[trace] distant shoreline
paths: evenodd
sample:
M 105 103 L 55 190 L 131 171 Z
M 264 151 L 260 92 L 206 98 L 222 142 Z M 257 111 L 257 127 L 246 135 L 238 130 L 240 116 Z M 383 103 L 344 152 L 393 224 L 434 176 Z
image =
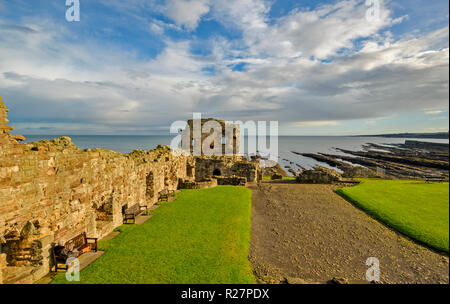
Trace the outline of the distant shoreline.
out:
M 449 133 L 447 132 L 441 132 L 437 133 L 407 133 L 387 134 L 366 135 L 358 135 L 354 137 L 375 137 L 396 138 L 406 138 L 427 139 L 449 139 Z
M 404 138 L 427 139 L 449 139 L 449 132 L 440 132 L 438 133 L 405 133 L 385 134 L 363 135 L 279 135 L 279 137 L 324 137 L 372 137 L 395 138 Z M 113 135 L 109 134 L 105 135 L 99 134 L 79 134 L 81 135 L 73 134 L 67 134 L 63 135 L 59 134 L 54 135 L 50 134 L 22 134 L 26 137 L 30 137 L 57 138 L 62 136 L 75 137 L 166 137 L 170 137 L 174 138 L 175 134 L 156 135 L 146 134 L 123 134 Z

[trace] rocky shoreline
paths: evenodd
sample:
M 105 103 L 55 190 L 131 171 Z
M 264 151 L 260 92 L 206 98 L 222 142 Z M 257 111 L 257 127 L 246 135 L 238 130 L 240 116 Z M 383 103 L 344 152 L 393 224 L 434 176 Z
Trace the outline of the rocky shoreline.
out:
M 292 151 L 292 153 L 315 159 L 341 171 L 343 177 L 377 177 L 407 179 L 425 179 L 430 178 L 445 179 L 449 179 L 449 144 L 425 142 L 418 141 L 406 140 L 404 144 L 381 145 L 377 144 L 369 143 L 363 147 L 363 151 L 354 151 L 337 148 L 335 149 L 346 154 L 342 155 L 321 153 L 303 153 Z

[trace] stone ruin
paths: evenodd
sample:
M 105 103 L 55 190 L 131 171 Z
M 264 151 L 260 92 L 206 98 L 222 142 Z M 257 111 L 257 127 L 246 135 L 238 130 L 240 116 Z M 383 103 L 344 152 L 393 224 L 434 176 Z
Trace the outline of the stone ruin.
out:
M 355 177 L 362 178 L 379 178 L 380 175 L 365 167 L 359 166 L 350 167 L 345 170 L 342 174 L 334 170 L 330 169 L 320 166 L 316 166 L 309 170 L 304 170 L 296 175 L 296 181 L 300 183 L 309 184 L 331 184 L 343 182 L 348 183 L 355 183 L 354 179 Z
M 208 119 L 188 120 L 187 126 L 181 134 L 182 140 L 181 146 L 190 154 L 195 154 L 196 149 L 195 144 L 198 147 L 208 146 L 212 149 L 218 148 L 216 152 L 219 155 L 204 153 L 203 149 L 197 150 L 199 155 L 195 156 L 194 167 L 192 168 L 193 178 L 182 180 L 182 187 L 192 189 L 209 188 L 218 185 L 236 185 L 245 186 L 247 182 L 259 182 L 262 178 L 262 173 L 259 164 L 257 160 L 250 161 L 240 155 L 240 126 L 236 124 L 231 124 L 221 120 L 210 118 Z M 216 122 L 220 127 L 222 132 L 218 134 L 220 138 L 216 138 L 216 142 L 220 142 L 220 147 L 214 147 L 214 143 L 212 139 L 213 130 L 206 128 L 207 132 L 200 134 L 195 134 L 194 128 L 197 121 L 198 123 L 197 128 L 205 131 L 206 124 L 210 122 Z M 228 135 L 226 130 L 229 130 Z
M 341 182 L 342 178 L 341 174 L 333 170 L 325 168 L 320 166 L 317 166 L 310 170 L 303 170 L 300 174 L 296 176 L 296 181 L 300 183 L 307 184 L 331 184 Z
M 214 187 L 218 184 L 243 185 L 247 182 L 254 182 L 261 178 L 260 170 L 257 162 L 250 162 L 237 155 L 239 148 L 236 140 L 233 156 L 174 156 L 168 146 L 160 146 L 150 151 L 139 150 L 126 154 L 100 149 L 80 150 L 68 137 L 64 137 L 32 143 L 21 143 L 23 136 L 9 134 L 13 128 L 7 125 L 7 108 L 0 98 L 0 283 L 31 283 L 37 281 L 48 273 L 52 266 L 51 252 L 52 246 L 60 241 L 67 241 L 83 232 L 92 237 L 102 238 L 122 224 L 122 216 L 123 210 L 136 204 L 151 206 L 157 202 L 159 190 L 169 189 Z
M 195 163 L 195 177 L 196 181 L 202 181 L 209 178 L 214 178 L 220 180 L 219 184 L 223 185 L 227 183 L 227 179 L 231 185 L 236 184 L 236 178 L 241 178 L 241 180 L 245 179 L 246 182 L 256 182 L 262 180 L 262 174 L 258 164 L 258 162 L 250 161 L 238 156 L 232 157 L 208 157 L 204 156 L 202 157 L 197 157 Z
M 282 180 L 283 178 L 283 176 L 282 175 L 277 173 L 274 173 L 270 176 L 271 180 Z
M 188 120 L 185 128 L 181 134 L 181 148 L 191 155 L 198 156 L 210 156 L 214 155 L 221 156 L 232 156 L 241 155 L 240 144 L 240 124 L 234 124 L 213 118 L 209 118 L 207 119 L 194 119 Z M 213 124 L 221 129 L 214 132 Z M 205 147 L 208 148 L 205 152 Z

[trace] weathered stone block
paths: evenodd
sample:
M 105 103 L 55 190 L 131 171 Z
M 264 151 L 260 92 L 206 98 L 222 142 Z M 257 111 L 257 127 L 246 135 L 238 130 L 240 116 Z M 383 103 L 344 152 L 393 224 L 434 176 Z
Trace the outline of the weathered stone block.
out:
M 341 179 L 341 175 L 335 171 L 322 167 L 317 167 L 309 171 L 308 169 L 304 171 L 296 177 L 297 182 L 301 183 L 312 184 L 330 184 L 339 182 Z

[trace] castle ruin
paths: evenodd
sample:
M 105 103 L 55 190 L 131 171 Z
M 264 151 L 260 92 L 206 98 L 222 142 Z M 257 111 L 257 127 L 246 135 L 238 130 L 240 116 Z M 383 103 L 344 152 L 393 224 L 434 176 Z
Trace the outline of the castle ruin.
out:
M 248 182 L 255 182 L 261 179 L 261 172 L 258 163 L 248 161 L 238 155 L 239 146 L 234 144 L 233 155 L 223 156 L 196 156 L 184 155 L 174 156 L 168 146 L 162 146 L 150 151 L 137 150 L 131 153 L 124 154 L 102 149 L 93 149 L 81 150 L 68 137 L 64 137 L 32 143 L 22 143 L 23 136 L 9 134 L 13 128 L 7 125 L 7 108 L 0 98 L 0 283 L 33 283 L 47 274 L 52 266 L 52 246 L 61 241 L 66 241 L 86 231 L 87 235 L 101 239 L 122 224 L 123 209 L 137 204 L 148 206 L 154 205 L 158 200 L 158 193 L 164 189 L 173 190 L 184 188 L 203 188 L 218 185 L 244 185 Z M 237 137 L 238 131 L 232 134 Z

